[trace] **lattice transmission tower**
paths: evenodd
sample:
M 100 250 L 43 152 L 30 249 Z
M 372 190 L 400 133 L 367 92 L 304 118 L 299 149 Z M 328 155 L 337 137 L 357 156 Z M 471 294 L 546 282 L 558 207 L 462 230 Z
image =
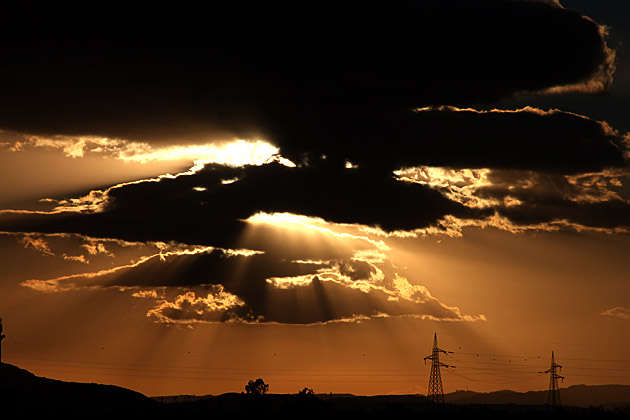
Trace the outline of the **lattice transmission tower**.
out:
M 444 403 L 444 396 L 442 382 L 441 378 L 440 367 L 455 367 L 443 363 L 439 361 L 439 354 L 442 353 L 446 354 L 451 352 L 438 348 L 437 335 L 435 332 L 433 347 L 431 355 L 424 358 L 425 365 L 427 360 L 432 360 L 427 398 L 435 403 Z
M 543 372 L 550 374 L 550 379 L 549 388 L 546 407 L 550 410 L 557 409 L 561 407 L 561 402 L 559 388 L 558 383 L 558 379 L 564 379 L 564 376 L 559 375 L 557 371 L 562 369 L 562 366 L 556 363 L 555 362 L 554 352 L 552 350 L 551 361 L 551 365 L 549 369 Z

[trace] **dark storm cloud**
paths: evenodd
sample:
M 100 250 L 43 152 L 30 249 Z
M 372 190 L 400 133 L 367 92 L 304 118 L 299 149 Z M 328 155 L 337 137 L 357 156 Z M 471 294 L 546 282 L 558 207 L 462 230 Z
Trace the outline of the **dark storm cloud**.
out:
M 507 218 L 514 224 L 523 226 L 539 224 L 561 220 L 565 220 L 577 227 L 585 227 L 609 229 L 620 228 L 630 229 L 630 203 L 620 200 L 596 203 L 578 203 L 558 198 L 552 199 L 533 199 L 520 206 L 507 207 L 497 209 L 499 214 Z
M 282 138 L 310 150 L 312 139 L 301 140 L 305 130 L 334 120 L 336 124 L 320 130 L 350 129 L 354 118 L 436 104 L 464 105 L 506 97 L 522 91 L 540 91 L 558 86 L 584 84 L 603 90 L 611 80 L 615 55 L 606 46 L 600 26 L 576 13 L 544 2 L 493 0 L 416 1 L 386 2 L 252 2 L 206 7 L 202 10 L 116 7 L 83 7 L 66 14 L 61 10 L 31 10 L 23 14 L 7 11 L 0 34 L 0 127 L 31 133 L 94 134 L 131 139 L 173 138 L 196 131 L 265 136 L 270 140 L 289 121 L 298 128 Z
M 3 29 L 0 75 L 0 126 L 31 131 L 102 134 L 129 137 L 158 132 L 168 136 L 179 123 L 187 130 L 202 126 L 246 134 L 262 134 L 281 148 L 281 154 L 302 166 L 293 169 L 276 164 L 238 168 L 213 166 L 193 175 L 120 186 L 102 194 L 109 206 L 99 213 L 28 216 L 2 215 L 2 229 L 35 232 L 69 232 L 142 241 L 175 241 L 233 248 L 246 225 L 244 220 L 258 212 L 287 212 L 323 218 L 327 221 L 377 226 L 386 231 L 422 229 L 434 225 L 445 216 L 476 220 L 491 215 L 494 209 L 471 209 L 426 186 L 398 181 L 390 172 L 406 166 L 535 170 L 563 174 L 599 171 L 609 167 L 625 167 L 627 147 L 622 136 L 603 123 L 559 111 L 481 112 L 444 107 L 415 108 L 438 103 L 461 104 L 487 101 L 525 91 L 538 91 L 578 84 L 607 86 L 614 66 L 614 54 L 605 44 L 602 28 L 593 21 L 547 2 L 482 0 L 426 1 L 373 4 L 327 2 L 215 7 L 202 16 L 195 13 L 101 10 L 85 19 L 52 19 L 29 15 L 31 31 L 15 31 L 10 24 Z M 563 197 L 539 198 L 536 208 L 558 214 Z M 499 210 L 515 219 L 528 220 L 513 208 Z M 604 208 L 613 202 L 579 204 Z M 19 25 L 24 16 L 6 20 Z M 359 168 L 345 169 L 346 159 Z M 591 213 L 598 217 L 606 211 L 594 209 Z M 227 185 L 220 181 L 239 179 Z M 620 224 L 622 216 L 610 219 Z
M 246 226 L 244 220 L 259 212 L 285 212 L 321 218 L 329 222 L 344 223 L 355 223 L 382 228 L 387 231 L 416 229 L 434 225 L 437 220 L 448 214 L 464 218 L 483 216 L 483 211 L 468 208 L 445 197 L 439 192 L 422 185 L 400 182 L 393 176 L 361 169 L 303 167 L 291 168 L 275 163 L 237 168 L 210 164 L 197 174 L 131 184 L 110 189 L 106 196 L 107 205 L 103 211 L 89 214 L 29 215 L 24 216 L 4 215 L 2 228 L 6 230 L 80 233 L 96 237 L 114 237 L 129 240 L 177 242 L 236 248 L 235 244 Z M 235 178 L 239 180 L 225 184 L 222 180 Z
M 628 165 L 628 146 L 626 138 L 606 124 L 586 117 L 556 110 L 545 111 L 531 108 L 513 111 L 496 110 L 483 112 L 470 109 L 459 109 L 452 107 L 432 107 L 413 112 L 365 116 L 340 121 L 327 121 L 300 134 L 303 144 L 292 143 L 290 134 L 299 129 L 289 122 L 276 137 L 283 156 L 295 162 L 304 161 L 311 165 L 342 166 L 346 160 L 358 165 L 390 172 L 401 167 L 422 166 L 461 168 L 481 168 L 537 170 L 550 172 L 571 173 L 599 171 L 607 167 L 623 167 Z
M 594 203 L 610 201 L 623 201 L 623 184 L 627 181 L 630 171 L 628 169 L 615 171 L 567 176 L 563 174 L 512 170 L 493 170 L 488 173 L 486 184 L 475 189 L 475 195 L 483 199 L 497 199 L 502 201 L 508 197 L 527 202 L 533 200 L 552 200 L 557 199 L 585 203 Z

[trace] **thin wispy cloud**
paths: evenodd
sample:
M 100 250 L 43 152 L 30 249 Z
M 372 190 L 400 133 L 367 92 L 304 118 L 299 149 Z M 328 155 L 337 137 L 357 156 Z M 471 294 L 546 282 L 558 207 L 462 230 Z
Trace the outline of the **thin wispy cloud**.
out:
M 630 320 L 630 308 L 622 307 L 618 307 L 612 308 L 602 312 L 601 315 L 604 316 L 618 318 L 624 320 Z

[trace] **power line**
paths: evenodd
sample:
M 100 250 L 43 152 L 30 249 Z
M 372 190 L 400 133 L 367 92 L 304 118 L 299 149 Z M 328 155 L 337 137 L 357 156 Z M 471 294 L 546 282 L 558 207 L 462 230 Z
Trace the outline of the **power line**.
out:
M 580 343 L 570 343 L 554 341 L 527 340 L 502 337 L 495 337 L 476 335 L 457 334 L 441 332 L 441 335 L 451 336 L 458 337 L 464 337 L 476 339 L 480 340 L 503 341 L 517 342 L 526 343 L 541 344 L 550 345 L 550 344 L 557 345 L 569 346 L 588 347 L 595 347 L 618 348 L 625 349 L 625 346 L 608 344 Z
M 399 358 L 403 356 L 412 357 L 416 357 L 420 355 L 416 352 L 410 353 L 365 353 L 360 352 L 338 353 L 314 353 L 292 352 L 255 352 L 233 352 L 215 352 L 203 353 L 212 356 L 247 356 L 292 357 L 338 357 L 343 356 L 354 357 L 358 355 L 364 355 L 377 358 Z M 453 351 L 449 353 L 463 355 L 486 356 L 498 358 L 527 359 L 541 359 L 540 354 L 536 353 L 530 356 L 521 354 L 495 354 L 493 353 Z M 630 363 L 630 359 L 613 359 L 571 358 L 567 358 L 563 357 L 563 360 L 599 362 L 607 362 Z M 497 339 L 495 340 L 506 340 L 533 343 L 554 344 L 570 345 L 565 343 L 534 341 L 510 339 Z M 92 348 L 97 349 L 102 347 L 94 346 L 63 345 L 62 347 L 85 349 Z M 178 351 L 160 351 L 164 353 L 178 353 Z M 440 333 L 444 335 L 461 336 L 454 334 Z M 37 344 L 37 346 L 47 346 L 47 344 Z M 619 348 L 626 348 L 622 346 L 613 346 Z
M 131 370 L 147 370 L 156 369 L 183 372 L 187 370 L 201 371 L 256 372 L 292 372 L 299 374 L 312 372 L 317 373 L 330 372 L 336 374 L 346 374 L 352 372 L 366 373 L 371 372 L 391 372 L 393 376 L 405 376 L 425 372 L 423 369 L 337 369 L 323 368 L 319 369 L 303 368 L 284 369 L 280 368 L 259 368 L 255 367 L 247 368 L 187 366 L 149 365 L 138 364 L 74 360 L 62 359 L 5 356 L 5 359 L 51 362 L 58 364 L 75 364 L 98 365 L 108 369 L 115 369 L 115 366 L 121 366 L 120 370 L 127 367 Z M 499 369 L 495 366 L 503 366 L 537 368 L 542 368 L 542 366 L 516 363 L 488 362 L 473 360 L 464 360 L 457 358 L 451 359 L 466 367 L 460 367 L 460 369 L 470 369 L 479 371 L 496 372 L 504 372 L 508 374 L 525 374 L 529 371 Z M 630 369 L 621 369 L 579 366 L 565 366 L 565 369 L 576 370 L 630 372 Z M 586 374 L 580 375 L 572 373 L 572 376 L 601 377 L 628 378 L 624 376 L 602 374 L 600 375 Z M 493 366 L 492 368 L 487 368 L 471 366 L 477 364 Z M 46 365 L 31 362 L 30 365 Z M 396 375 L 393 372 L 401 372 Z
M 488 387 L 494 389 L 499 390 L 503 390 L 506 388 L 500 388 L 493 385 L 506 384 L 508 383 L 498 382 L 496 382 L 482 381 L 474 379 L 460 373 L 458 373 L 451 371 L 450 374 L 458 376 L 465 379 L 467 381 L 477 383 Z M 511 382 L 513 383 L 517 383 L 522 381 L 514 381 L 516 382 Z
M 534 356 L 516 355 L 491 354 L 489 353 L 480 353 L 462 352 L 454 351 L 453 354 L 459 354 L 480 356 L 499 357 L 503 357 L 517 359 L 538 359 L 541 357 L 538 355 Z M 626 363 L 630 363 L 630 360 L 616 359 L 602 359 L 580 358 L 564 358 L 563 356 L 563 360 L 581 361 L 600 362 L 611 362 Z
M 218 381 L 242 381 L 248 377 L 245 376 L 230 378 L 204 377 L 180 376 L 150 375 L 140 375 L 134 374 L 114 373 L 92 372 L 82 372 L 52 369 L 38 369 L 38 371 L 63 373 L 72 374 L 95 375 L 135 377 L 151 378 L 176 379 Z M 365 379 L 356 379 L 358 380 L 346 379 L 342 380 L 338 379 L 323 379 L 317 382 L 360 383 L 364 383 Z M 417 383 L 417 379 L 412 380 L 401 379 L 403 380 L 380 380 L 372 380 L 369 382 L 386 383 L 393 383 L 402 382 Z M 304 379 L 284 379 L 283 382 L 304 382 Z
M 310 369 L 303 369 L 297 368 L 293 369 L 271 368 L 240 368 L 218 367 L 185 366 L 177 367 L 162 365 L 149 365 L 131 364 L 107 362 L 78 361 L 74 360 L 65 360 L 42 358 L 37 358 L 15 357 L 11 356 L 7 358 L 19 360 L 29 360 L 44 361 L 60 363 L 87 364 L 123 366 L 141 370 L 146 368 L 167 369 L 200 370 L 232 370 L 255 371 L 276 371 L 299 372 L 417 372 L 422 373 L 426 371 L 422 369 Z

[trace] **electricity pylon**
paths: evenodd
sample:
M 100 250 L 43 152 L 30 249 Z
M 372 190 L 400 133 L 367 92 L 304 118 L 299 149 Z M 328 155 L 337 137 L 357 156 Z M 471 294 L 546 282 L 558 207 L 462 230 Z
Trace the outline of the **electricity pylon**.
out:
M 440 371 L 440 367 L 456 367 L 454 366 L 450 366 L 439 361 L 439 353 L 445 353 L 443 354 L 452 353 L 439 348 L 437 342 L 437 335 L 435 332 L 432 354 L 424 358 L 425 365 L 427 360 L 431 360 L 432 362 L 427 396 L 429 400 L 435 403 L 444 403 L 444 395 Z
M 557 409 L 561 407 L 561 402 L 559 389 L 558 384 L 558 379 L 564 379 L 564 377 L 558 374 L 557 371 L 562 369 L 562 366 L 556 363 L 555 362 L 554 353 L 552 350 L 551 363 L 551 367 L 543 373 L 550 373 L 550 379 L 547 403 L 546 405 L 549 410 Z

